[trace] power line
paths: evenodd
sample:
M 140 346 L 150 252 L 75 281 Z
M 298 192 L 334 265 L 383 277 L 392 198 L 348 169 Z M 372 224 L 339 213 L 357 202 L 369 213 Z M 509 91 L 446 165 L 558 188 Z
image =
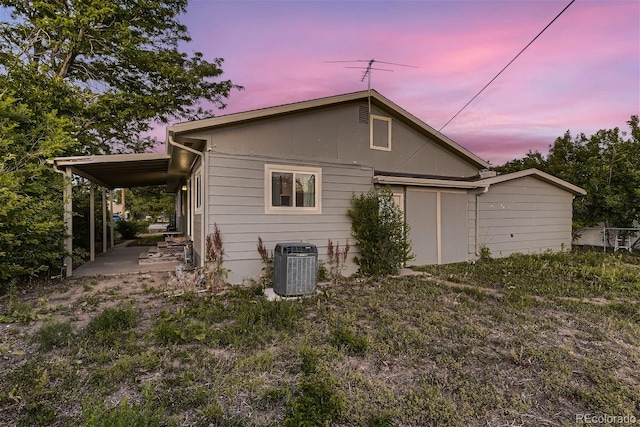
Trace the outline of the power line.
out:
M 508 64 L 504 67 L 472 98 L 468 102 L 448 121 L 438 130 L 441 131 L 452 121 L 470 104 L 510 66 L 529 46 L 561 16 L 576 0 L 571 0 L 569 4 L 561 11 L 559 12 L 557 16 L 538 33 Z
M 516 56 L 495 75 L 489 82 L 466 103 L 461 109 L 438 130 L 440 132 L 451 122 L 485 90 L 489 86 L 533 43 L 572 5 L 577 0 L 571 0 L 556 16 L 523 48 L 519 52 Z M 398 166 L 393 170 L 395 171 L 417 154 L 426 144 L 426 143 L 421 146 Z

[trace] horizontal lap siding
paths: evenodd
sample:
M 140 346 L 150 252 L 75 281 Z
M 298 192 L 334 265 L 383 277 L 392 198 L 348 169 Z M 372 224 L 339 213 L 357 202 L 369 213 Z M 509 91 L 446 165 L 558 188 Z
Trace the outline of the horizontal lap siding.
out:
M 468 213 L 467 211 L 468 219 L 468 259 L 474 259 L 476 255 L 476 229 L 475 225 L 476 217 L 476 202 L 477 198 L 476 194 L 470 192 L 467 194 L 468 202 Z
M 216 222 L 221 231 L 225 253 L 224 266 L 231 270 L 229 280 L 233 283 L 239 283 L 248 278 L 260 276 L 262 265 L 256 248 L 260 236 L 268 250 L 272 251 L 277 243 L 302 241 L 316 244 L 320 260 L 325 260 L 328 238 L 342 247 L 347 240 L 354 244 L 351 234 L 351 224 L 346 212 L 349 207 L 352 195 L 369 191 L 372 185 L 373 169 L 356 166 L 344 166 L 331 164 L 295 163 L 268 158 L 215 154 L 210 154 L 209 183 L 209 208 L 208 213 L 209 233 Z M 265 187 L 264 164 L 318 167 L 322 170 L 321 214 L 265 214 L 264 197 Z M 357 252 L 353 246 L 349 253 L 350 261 Z M 355 271 L 355 266 L 350 262 L 348 273 Z
M 197 214 L 193 216 L 193 222 L 192 226 L 193 228 L 192 232 L 193 246 L 192 244 L 193 250 L 194 263 L 197 265 L 200 263 L 200 259 L 204 256 L 201 252 L 202 244 L 202 214 Z
M 560 250 L 564 247 L 569 248 L 571 244 L 572 194 L 530 176 L 490 186 L 488 193 L 478 196 L 479 221 L 477 238 L 479 245 L 488 247 L 494 256 L 507 256 L 515 252 L 526 253 L 542 252 L 546 250 Z

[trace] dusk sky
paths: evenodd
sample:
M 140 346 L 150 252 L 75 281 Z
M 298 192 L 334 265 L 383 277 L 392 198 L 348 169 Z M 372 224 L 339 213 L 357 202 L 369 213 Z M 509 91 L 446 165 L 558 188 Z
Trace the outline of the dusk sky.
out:
M 371 87 L 437 130 L 441 127 L 486 84 L 568 4 L 570 0 L 524 1 L 302 1 L 243 1 L 191 0 L 187 14 L 180 19 L 187 26 L 193 41 L 185 50 L 203 52 L 208 59 L 223 57 L 224 78 L 246 87 L 243 92 L 234 91 L 225 110 L 215 112 L 219 115 L 364 90 L 368 87 L 361 80 L 362 70 L 344 67 L 367 65 L 363 63 L 332 63 L 327 61 L 374 60 L 410 65 L 418 68 L 377 65 L 394 71 L 373 71 Z M 640 0 L 576 0 L 510 67 L 452 122 L 441 131 L 458 143 L 494 165 L 523 156 L 530 150 L 546 152 L 555 139 L 566 132 L 591 134 L 600 129 L 617 127 L 627 129 L 626 121 L 640 110 Z

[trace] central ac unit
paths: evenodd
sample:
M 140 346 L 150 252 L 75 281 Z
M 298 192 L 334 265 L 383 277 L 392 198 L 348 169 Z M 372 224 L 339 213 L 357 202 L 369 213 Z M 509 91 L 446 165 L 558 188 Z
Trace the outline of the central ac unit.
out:
M 275 248 L 274 253 L 274 292 L 281 296 L 293 296 L 306 295 L 314 293 L 317 280 L 317 261 L 318 255 L 317 248 L 314 244 L 300 243 L 278 243 Z

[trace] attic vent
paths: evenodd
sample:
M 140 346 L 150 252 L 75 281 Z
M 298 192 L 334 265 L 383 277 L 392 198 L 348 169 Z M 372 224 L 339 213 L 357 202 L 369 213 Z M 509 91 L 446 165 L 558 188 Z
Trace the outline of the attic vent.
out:
M 359 114 L 358 119 L 359 117 L 359 123 L 366 124 L 370 123 L 369 122 L 369 111 L 367 106 L 359 106 Z

